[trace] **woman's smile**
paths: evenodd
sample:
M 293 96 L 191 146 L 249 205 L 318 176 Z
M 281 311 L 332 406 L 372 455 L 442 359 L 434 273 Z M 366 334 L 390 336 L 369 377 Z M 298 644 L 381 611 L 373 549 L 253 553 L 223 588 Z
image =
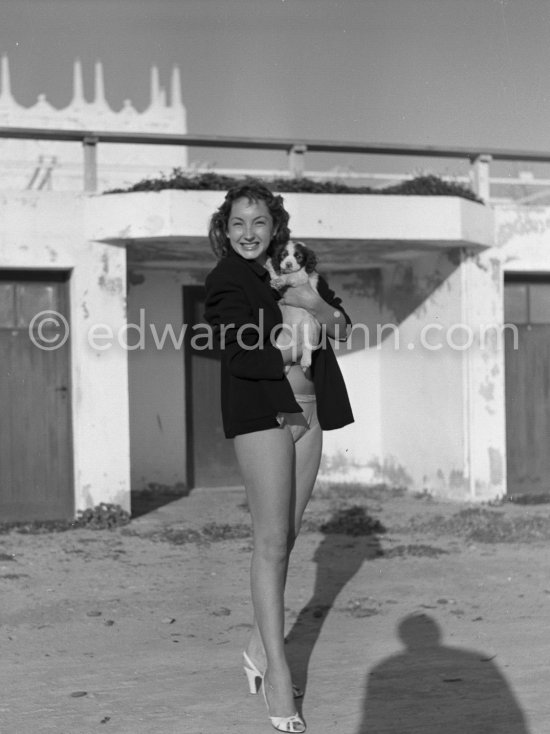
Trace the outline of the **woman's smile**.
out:
M 234 251 L 246 259 L 253 260 L 259 260 L 261 264 L 265 263 L 267 250 L 271 242 L 273 234 L 273 220 L 266 203 L 262 200 L 253 201 L 246 198 L 240 198 L 233 203 L 227 226 L 227 236 Z

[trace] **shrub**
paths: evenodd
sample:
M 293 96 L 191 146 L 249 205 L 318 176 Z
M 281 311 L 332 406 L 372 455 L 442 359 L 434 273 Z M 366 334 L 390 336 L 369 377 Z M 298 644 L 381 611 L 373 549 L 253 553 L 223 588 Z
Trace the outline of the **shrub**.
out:
M 472 190 L 460 183 L 447 181 L 433 174 L 419 176 L 385 188 L 374 188 L 367 186 L 352 186 L 336 181 L 316 181 L 306 178 L 281 178 L 265 179 L 266 183 L 273 191 L 291 193 L 359 194 L 396 195 L 449 196 L 457 196 L 484 203 Z M 193 175 L 186 175 L 181 168 L 174 168 L 169 176 L 162 174 L 157 178 L 144 179 L 127 188 L 109 190 L 104 194 L 155 191 L 167 189 L 225 191 L 237 182 L 244 180 L 211 172 Z

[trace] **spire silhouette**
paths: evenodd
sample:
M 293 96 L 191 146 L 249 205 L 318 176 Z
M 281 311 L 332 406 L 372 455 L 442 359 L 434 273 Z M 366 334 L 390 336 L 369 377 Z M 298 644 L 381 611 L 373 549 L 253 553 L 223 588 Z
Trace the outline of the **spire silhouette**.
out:
M 178 66 L 174 66 L 172 70 L 171 85 L 171 108 L 179 108 L 183 107 L 181 93 L 181 88 L 180 71 Z
M 0 98 L 0 103 L 6 103 L 14 101 L 11 90 L 11 85 L 9 63 L 7 55 L 2 55 L 1 62 L 1 75 Z
M 101 61 L 96 61 L 95 66 L 95 87 L 94 94 L 95 92 L 94 103 L 97 105 L 106 105 L 104 79 L 103 66 Z
M 157 67 L 153 66 L 151 69 L 151 95 L 150 106 L 152 107 L 157 105 L 159 101 L 159 90 L 160 92 L 159 83 L 159 72 Z
M 83 90 L 82 66 L 79 59 L 76 59 L 74 63 L 73 72 L 73 95 L 72 104 L 82 104 L 85 102 Z

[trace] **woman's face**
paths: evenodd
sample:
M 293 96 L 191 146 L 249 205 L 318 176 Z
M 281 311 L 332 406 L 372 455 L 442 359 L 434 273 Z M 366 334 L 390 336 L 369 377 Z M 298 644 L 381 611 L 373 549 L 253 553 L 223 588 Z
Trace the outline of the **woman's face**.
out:
M 273 219 L 264 200 L 253 201 L 246 198 L 239 198 L 233 202 L 228 221 L 226 234 L 230 241 L 231 247 L 244 258 L 250 260 L 257 260 L 263 265 L 267 258 L 266 252 L 271 242 L 273 234 Z

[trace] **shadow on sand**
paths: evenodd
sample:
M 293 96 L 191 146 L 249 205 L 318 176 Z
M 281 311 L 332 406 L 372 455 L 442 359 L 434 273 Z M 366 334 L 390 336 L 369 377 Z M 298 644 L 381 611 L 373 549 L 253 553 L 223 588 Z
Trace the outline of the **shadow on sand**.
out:
M 184 484 L 177 484 L 173 486 L 157 485 L 151 485 L 146 489 L 135 491 L 131 490 L 131 513 L 132 519 L 136 519 L 190 494 L 191 490 L 186 488 Z
M 508 683 L 491 656 L 479 651 L 446 646 L 442 642 L 442 633 L 436 621 L 425 613 L 412 613 L 402 619 L 397 628 L 397 634 L 404 648 L 380 663 L 369 672 L 363 697 L 361 724 L 354 734 L 530 734 L 525 717 Z M 326 534 L 316 550 L 313 559 L 317 565 L 315 586 L 311 598 L 300 611 L 286 638 L 289 660 L 295 682 L 305 690 L 310 659 L 328 614 L 340 592 L 356 574 L 364 563 L 384 555 L 377 532 L 353 538 L 342 534 Z
M 292 668 L 295 680 L 305 691 L 309 662 L 326 618 L 340 592 L 359 570 L 364 562 L 378 558 L 382 553 L 377 533 L 366 536 L 352 537 L 340 534 L 326 534 L 316 550 L 313 559 L 317 566 L 315 586 L 312 596 L 299 613 L 286 637 L 289 662 Z
M 396 631 L 404 646 L 403 650 L 376 665 L 368 675 L 363 706 L 362 722 L 356 734 L 467 734 L 529 734 L 526 720 L 506 680 L 493 661 L 493 657 L 477 651 L 445 646 L 441 641 L 441 630 L 434 619 L 424 613 L 415 613 L 402 618 Z

